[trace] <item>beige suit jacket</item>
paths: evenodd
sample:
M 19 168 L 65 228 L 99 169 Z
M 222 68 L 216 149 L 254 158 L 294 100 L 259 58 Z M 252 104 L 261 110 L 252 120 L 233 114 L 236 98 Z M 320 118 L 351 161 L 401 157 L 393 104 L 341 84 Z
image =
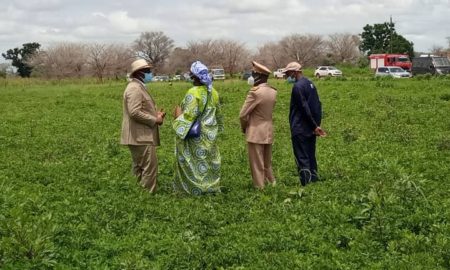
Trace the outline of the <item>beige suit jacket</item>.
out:
M 147 91 L 143 83 L 135 79 L 133 79 L 127 86 L 124 92 L 123 99 L 123 116 L 121 138 L 121 144 L 126 145 L 152 145 L 156 146 L 160 145 L 159 132 L 159 128 L 156 122 L 157 116 L 156 106 L 153 99 Z
M 248 142 L 259 144 L 273 144 L 273 122 L 272 115 L 276 101 L 276 90 L 268 85 L 266 82 L 250 89 L 240 112 L 240 120 L 241 128 L 245 131 L 247 143 Z

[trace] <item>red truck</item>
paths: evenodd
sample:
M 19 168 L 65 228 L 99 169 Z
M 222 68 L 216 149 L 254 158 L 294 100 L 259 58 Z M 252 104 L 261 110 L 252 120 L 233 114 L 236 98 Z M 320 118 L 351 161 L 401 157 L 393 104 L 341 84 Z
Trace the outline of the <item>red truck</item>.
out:
M 397 66 L 402 68 L 407 71 L 411 71 L 412 63 L 410 60 L 408 55 L 404 54 L 373 54 L 369 56 L 371 69 L 375 70 L 379 67 L 390 66 Z

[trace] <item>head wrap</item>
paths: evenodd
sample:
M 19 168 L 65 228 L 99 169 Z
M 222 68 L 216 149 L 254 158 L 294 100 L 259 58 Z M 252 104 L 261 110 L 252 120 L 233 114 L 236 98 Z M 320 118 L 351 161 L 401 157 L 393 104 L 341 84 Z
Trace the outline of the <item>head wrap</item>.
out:
M 208 69 L 204 64 L 199 61 L 195 61 L 191 66 L 190 72 L 199 78 L 200 82 L 207 86 L 209 92 L 210 91 L 212 90 L 212 80 L 208 73 Z

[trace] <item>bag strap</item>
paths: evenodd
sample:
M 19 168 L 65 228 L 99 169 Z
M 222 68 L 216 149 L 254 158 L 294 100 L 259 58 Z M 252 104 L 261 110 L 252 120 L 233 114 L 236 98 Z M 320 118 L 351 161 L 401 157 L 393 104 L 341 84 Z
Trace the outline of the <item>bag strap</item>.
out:
M 205 103 L 204 107 L 200 115 L 198 116 L 197 116 L 196 120 L 200 118 L 202 116 L 203 116 L 204 113 L 206 109 L 206 107 L 208 103 L 210 96 L 210 95 L 212 91 L 210 93 L 207 89 L 207 99 Z

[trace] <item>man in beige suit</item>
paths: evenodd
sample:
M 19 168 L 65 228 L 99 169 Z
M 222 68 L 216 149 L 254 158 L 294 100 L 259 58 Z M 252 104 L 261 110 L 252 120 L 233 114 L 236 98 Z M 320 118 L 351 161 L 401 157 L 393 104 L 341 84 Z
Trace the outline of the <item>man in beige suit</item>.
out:
M 256 188 L 260 189 L 264 188 L 266 180 L 273 185 L 275 185 L 275 180 L 272 169 L 272 154 L 273 132 L 273 122 L 272 115 L 276 100 L 277 90 L 267 84 L 268 77 L 271 72 L 268 68 L 254 61 L 252 63 L 253 67 L 252 74 L 254 85 L 249 92 L 243 105 L 240 112 L 240 121 L 242 132 L 245 133 L 248 146 L 248 153 L 251 171 L 253 180 L 253 184 Z
M 152 78 L 151 70 L 152 66 L 143 59 L 135 60 L 131 65 L 131 79 L 124 92 L 123 99 L 123 117 L 121 137 L 121 144 L 129 147 L 131 153 L 133 173 L 138 179 L 141 185 L 152 193 L 156 190 L 156 182 L 158 166 L 156 152 L 156 146 L 160 145 L 158 126 L 163 123 L 165 115 L 164 111 L 157 111 L 155 103 L 153 99 L 147 91 L 146 83 L 150 82 Z

